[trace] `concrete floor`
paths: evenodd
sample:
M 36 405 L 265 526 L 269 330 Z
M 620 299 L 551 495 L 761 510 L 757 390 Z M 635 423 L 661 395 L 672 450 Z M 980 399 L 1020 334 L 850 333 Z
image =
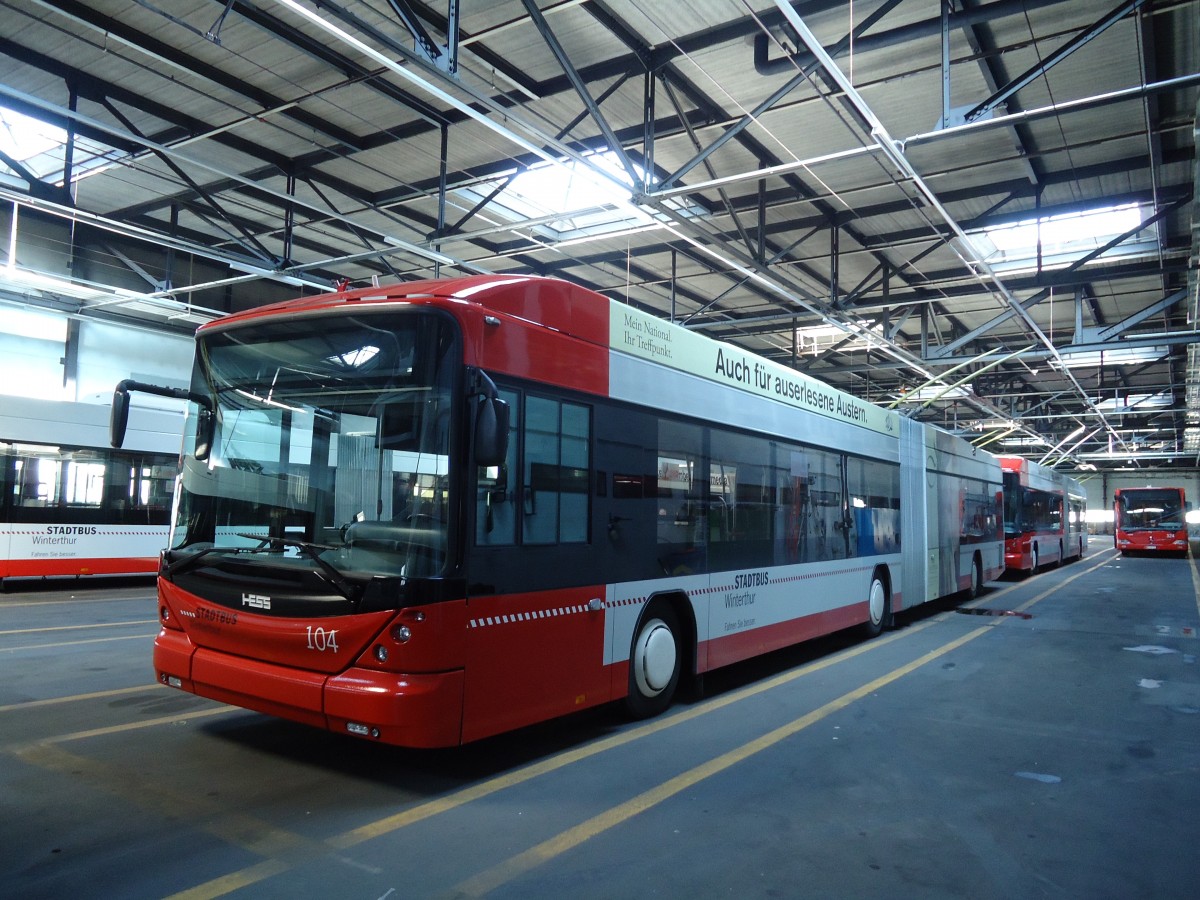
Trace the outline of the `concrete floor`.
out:
M 156 608 L 149 584 L 36 586 L 0 596 L 0 897 L 424 897 L 617 898 L 621 897 L 1162 898 L 1195 896 L 1200 825 L 1200 581 L 1191 559 L 1122 559 L 1100 538 L 1085 559 L 1029 579 L 992 584 L 974 604 L 947 604 L 906 617 L 880 639 L 862 644 L 840 636 L 709 675 L 705 700 L 676 706 L 660 719 L 634 724 L 607 708 L 449 752 L 409 752 L 370 744 L 220 705 L 153 684 L 150 660 Z

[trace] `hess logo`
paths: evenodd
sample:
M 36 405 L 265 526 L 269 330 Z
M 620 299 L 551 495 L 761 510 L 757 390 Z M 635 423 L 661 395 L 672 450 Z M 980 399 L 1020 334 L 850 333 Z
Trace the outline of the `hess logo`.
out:
M 242 593 L 242 606 L 256 609 L 271 610 L 271 597 L 264 595 Z

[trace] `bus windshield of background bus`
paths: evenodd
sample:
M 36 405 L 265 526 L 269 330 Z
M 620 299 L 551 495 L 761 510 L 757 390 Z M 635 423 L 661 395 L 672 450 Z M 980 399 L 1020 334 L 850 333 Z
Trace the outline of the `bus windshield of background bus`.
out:
M 215 399 L 216 424 L 211 451 L 203 460 L 185 452 L 179 503 L 171 537 L 174 560 L 202 550 L 206 565 L 220 564 L 223 549 L 242 554 L 258 549 L 258 555 L 238 557 L 297 567 L 330 566 L 346 575 L 421 577 L 441 573 L 446 563 L 452 502 L 448 478 L 457 344 L 453 322 L 434 313 L 389 313 L 258 322 L 201 336 L 192 390 Z M 195 439 L 196 404 L 191 404 L 185 448 Z
M 1161 491 L 1140 490 L 1121 494 L 1119 527 L 1125 530 L 1150 529 L 1177 530 L 1184 528 L 1184 511 L 1181 507 L 1178 491 L 1165 490 Z

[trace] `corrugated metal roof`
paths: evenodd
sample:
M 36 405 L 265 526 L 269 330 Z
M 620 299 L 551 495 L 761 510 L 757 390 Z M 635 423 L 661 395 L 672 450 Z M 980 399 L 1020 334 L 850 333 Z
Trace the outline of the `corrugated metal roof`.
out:
M 920 414 L 954 427 L 1000 410 L 1052 444 L 1090 412 L 1079 381 L 1049 371 L 1044 360 L 1189 287 L 1188 258 L 1197 256 L 1195 127 L 1200 49 L 1196 2 L 1150 2 L 1083 42 L 1111 7 L 1083 0 L 990 0 L 953 13 L 948 34 L 950 127 L 944 130 L 940 3 L 812 0 L 798 11 L 857 95 L 847 96 L 813 58 L 777 3 L 752 12 L 736 0 L 561 2 L 542 4 L 548 34 L 542 33 L 519 0 L 467 0 L 460 5 L 461 49 L 456 77 L 427 62 L 386 0 L 355 0 L 317 7 L 284 2 L 260 6 L 100 0 L 86 6 L 45 0 L 6 5 L 0 104 L 78 127 L 80 145 L 72 197 L 61 191 L 63 149 L 45 151 L 24 172 L 0 164 L 0 195 L 42 240 L 74 215 L 105 228 L 88 250 L 116 287 L 145 284 L 104 247 L 122 239 L 148 257 L 168 246 L 189 254 L 205 282 L 250 265 L 319 282 L 429 277 L 440 249 L 465 267 L 558 274 L 670 315 L 788 363 L 796 325 L 867 317 L 889 323 L 890 351 L 813 346 L 798 364 L 872 400 L 891 395 L 919 369 L 941 369 L 986 354 L 1033 346 L 1029 354 L 979 375 L 973 405 L 940 402 Z M 559 243 L 543 226 L 475 205 L 474 197 L 543 159 L 608 146 L 612 133 L 639 167 L 652 149 L 656 181 L 687 188 L 677 197 L 651 196 L 649 206 L 676 217 L 672 229 L 642 229 Z M 1081 267 L 1003 272 L 995 285 L 955 238 L 955 232 L 1118 201 L 1137 200 L 1159 215 L 1157 253 Z M 1137 367 L 1108 366 L 1083 373 L 1090 392 L 1169 390 L 1176 405 L 1122 421 L 1167 430 L 1185 461 L 1186 383 L 1198 380 L 1185 349 L 1193 331 L 1189 296 L 1108 340 L 1177 335 L 1163 361 Z M 1035 66 L 1056 60 L 1070 41 L 1082 45 L 1012 90 L 972 125 L 962 116 Z M 447 47 L 444 4 L 414 5 L 442 60 Z M 253 302 L 253 287 L 236 286 L 205 301 L 238 309 Z M 903 160 L 889 159 L 860 103 L 896 141 Z M 644 145 L 648 76 L 653 87 L 653 148 Z M 1015 301 L 1050 339 L 1053 351 L 1010 308 Z M 1121 433 L 1106 422 L 1095 439 L 1097 452 Z M 102 314 L 137 317 L 140 307 L 107 304 Z M 98 169 L 87 148 L 108 148 L 112 165 Z M 586 96 L 575 91 L 567 68 L 584 80 Z M 437 238 L 439 214 L 453 233 Z M 70 113 L 68 84 L 81 88 Z

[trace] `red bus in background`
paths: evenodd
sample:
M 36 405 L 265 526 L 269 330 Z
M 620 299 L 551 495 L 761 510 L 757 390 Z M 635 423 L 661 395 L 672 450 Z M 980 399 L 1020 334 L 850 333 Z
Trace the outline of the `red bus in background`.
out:
M 1086 493 L 1079 483 L 1065 474 L 1020 457 L 1000 457 L 1000 463 L 1003 470 L 1004 494 L 1005 569 L 1031 574 L 1044 565 L 1056 565 L 1083 556 L 1087 543 L 1087 533 L 1084 518 L 1086 507 Z
M 158 585 L 160 623 L 153 661 L 159 682 L 217 700 L 367 739 L 419 748 L 459 744 L 603 703 L 622 700 L 637 718 L 665 710 L 679 686 L 707 671 L 842 628 L 878 634 L 896 612 L 959 591 L 971 593 L 1003 571 L 1002 482 L 997 459 L 956 436 L 849 396 L 798 372 L 565 281 L 506 275 L 406 283 L 308 298 L 231 315 L 199 328 L 194 375 L 188 391 L 123 381 L 113 398 L 113 443 L 118 446 L 131 390 L 188 400 L 181 473 Z
M 1187 505 L 1183 488 L 1170 487 L 1141 487 L 1114 490 L 1114 525 L 1115 547 L 1123 554 L 1132 552 L 1187 554 L 1189 545 L 1186 519 Z

